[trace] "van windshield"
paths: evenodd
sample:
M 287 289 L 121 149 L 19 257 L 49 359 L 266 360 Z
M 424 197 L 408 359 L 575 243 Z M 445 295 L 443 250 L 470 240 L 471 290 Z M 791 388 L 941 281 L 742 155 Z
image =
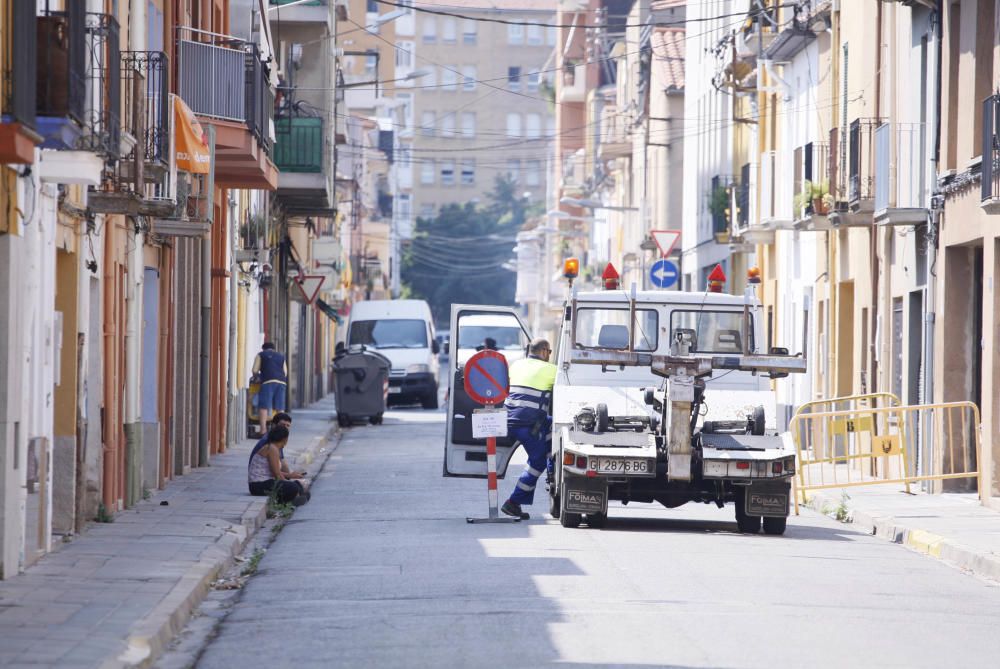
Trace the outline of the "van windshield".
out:
M 362 345 L 369 346 L 379 349 L 404 348 L 427 348 L 427 326 L 425 322 L 417 319 L 383 319 L 381 320 L 355 321 L 351 324 L 349 339 L 349 345 Z
M 523 333 L 520 327 L 511 327 L 487 326 L 465 326 L 460 328 L 459 337 L 459 348 L 476 349 L 482 347 L 497 350 L 518 350 L 524 347 Z

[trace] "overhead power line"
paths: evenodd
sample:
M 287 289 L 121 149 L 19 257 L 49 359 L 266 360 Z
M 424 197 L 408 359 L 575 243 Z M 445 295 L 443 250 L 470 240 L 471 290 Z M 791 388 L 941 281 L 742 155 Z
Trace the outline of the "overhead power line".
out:
M 374 0 L 380 4 L 400 8 L 410 9 L 421 13 L 487 23 L 494 23 L 506 25 L 550 27 L 555 28 L 575 28 L 579 29 L 594 28 L 600 29 L 609 27 L 606 23 L 594 24 L 584 24 L 572 23 L 568 24 L 537 22 L 533 21 L 474 16 L 469 14 L 421 7 L 389 0 Z M 675 27 L 684 26 L 690 23 L 699 23 L 734 17 L 740 17 L 749 18 L 756 14 L 764 13 L 765 9 L 759 9 L 742 12 L 670 21 L 662 21 L 634 24 L 615 24 L 610 27 L 619 28 L 644 28 L 649 26 L 662 27 Z M 498 8 L 488 7 L 469 7 L 463 11 L 497 12 Z M 797 3 L 784 3 L 766 9 L 795 7 Z

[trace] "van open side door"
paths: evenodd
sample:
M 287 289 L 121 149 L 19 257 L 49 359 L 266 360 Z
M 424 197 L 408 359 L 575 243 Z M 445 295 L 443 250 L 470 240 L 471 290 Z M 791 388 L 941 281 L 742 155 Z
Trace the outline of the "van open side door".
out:
M 447 404 L 446 440 L 443 469 L 443 476 L 474 477 L 487 477 L 486 440 L 472 438 L 472 415 L 474 410 L 483 406 L 470 398 L 464 388 L 464 366 L 469 357 L 485 347 L 495 348 L 507 358 L 509 364 L 523 357 L 530 339 L 529 333 L 513 308 L 479 305 L 452 305 L 450 321 L 450 339 L 448 353 L 449 398 Z M 503 479 L 510 458 L 517 444 L 506 438 L 497 438 L 497 475 Z

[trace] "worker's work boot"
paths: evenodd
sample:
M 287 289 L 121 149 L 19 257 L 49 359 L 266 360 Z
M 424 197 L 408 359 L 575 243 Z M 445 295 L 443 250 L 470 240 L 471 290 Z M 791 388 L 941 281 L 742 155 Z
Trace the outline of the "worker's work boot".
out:
M 526 520 L 530 518 L 530 514 L 523 512 L 520 505 L 508 500 L 501 506 L 501 511 L 505 514 L 522 520 Z

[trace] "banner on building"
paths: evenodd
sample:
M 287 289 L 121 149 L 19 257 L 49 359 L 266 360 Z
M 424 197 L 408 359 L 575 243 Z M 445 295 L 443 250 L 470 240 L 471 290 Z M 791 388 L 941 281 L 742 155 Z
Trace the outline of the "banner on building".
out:
M 204 174 L 209 173 L 211 161 L 210 152 L 207 138 L 201 125 L 191 110 L 179 96 L 174 96 L 174 120 L 177 168 L 191 173 Z

